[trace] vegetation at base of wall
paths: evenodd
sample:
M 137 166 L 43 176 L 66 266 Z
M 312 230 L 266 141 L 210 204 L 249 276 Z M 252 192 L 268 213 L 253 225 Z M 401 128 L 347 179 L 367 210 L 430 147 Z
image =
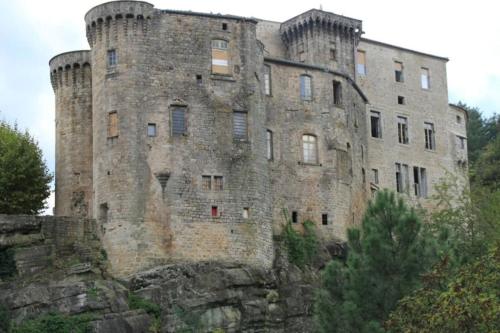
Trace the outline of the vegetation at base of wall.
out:
M 0 249 L 0 279 L 3 279 L 11 277 L 15 275 L 17 271 L 16 265 L 14 257 L 14 252 L 15 254 L 14 248 L 8 248 L 4 249 Z
M 315 318 L 318 332 L 383 332 L 383 323 L 402 297 L 408 294 L 419 285 L 419 275 L 431 266 L 434 258 L 432 246 L 423 235 L 420 220 L 413 209 L 409 207 L 391 191 L 384 190 L 378 192 L 374 200 L 370 202 L 362 222 L 361 229 L 353 228 L 348 231 L 348 254 L 346 262 L 333 261 L 328 264 L 323 274 L 323 284 L 317 293 L 315 305 Z
M 0 213 L 5 214 L 36 214 L 41 212 L 45 207 L 44 201 L 50 196 L 50 184 L 52 177 L 43 159 L 42 152 L 34 138 L 27 132 L 21 132 L 16 125 L 12 126 L 4 121 L 0 121 Z
M 500 332 L 500 247 L 496 247 L 487 254 L 470 263 L 463 266 L 457 274 L 453 274 L 449 269 L 448 261 L 444 260 L 431 272 L 423 276 L 424 286 L 410 295 L 402 299 L 386 323 L 387 332 L 402 333 L 468 332 L 488 333 L 493 332 Z
M 288 220 L 283 232 L 284 241 L 287 248 L 289 261 L 299 267 L 302 268 L 312 263 L 318 252 L 319 243 L 317 237 L 314 222 L 307 220 L 302 223 L 304 231 L 303 235 L 294 229 L 290 220 Z M 284 212 L 285 217 L 286 219 L 286 212 Z
M 96 319 L 94 315 L 90 314 L 83 314 L 71 316 L 58 313 L 49 313 L 49 314 L 38 317 L 34 319 L 24 321 L 20 324 L 11 326 L 10 333 L 87 333 L 91 331 L 90 322 Z
M 0 304 L 0 332 L 9 332 L 10 328 L 11 320 L 10 314 L 7 308 L 2 304 Z
M 132 293 L 129 293 L 128 298 L 128 304 L 131 310 L 132 309 L 142 309 L 147 313 L 152 315 L 156 318 L 160 318 L 161 314 L 161 307 L 157 304 L 149 300 L 140 297 Z

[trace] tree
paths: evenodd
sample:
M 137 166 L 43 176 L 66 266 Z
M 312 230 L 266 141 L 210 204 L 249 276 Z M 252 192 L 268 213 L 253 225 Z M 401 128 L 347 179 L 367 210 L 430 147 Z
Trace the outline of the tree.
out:
M 36 214 L 45 208 L 44 200 L 50 195 L 50 183 L 52 178 L 42 158 L 42 153 L 36 142 L 27 131 L 23 133 L 18 130 L 17 126 L 12 126 L 3 121 L 0 121 L 0 213 L 7 214 Z
M 474 186 L 482 186 L 494 191 L 500 189 L 500 136 L 497 136 L 495 140 L 486 145 L 481 152 L 475 163 L 474 170 L 471 179 Z
M 362 222 L 361 229 L 349 229 L 348 234 L 348 254 L 346 263 L 332 262 L 327 266 L 323 275 L 323 284 L 317 295 L 315 306 L 315 316 L 319 332 L 383 332 L 382 325 L 396 305 L 399 299 L 408 294 L 418 286 L 420 274 L 430 267 L 434 256 L 429 242 L 422 234 L 420 221 L 414 210 L 407 207 L 401 198 L 397 198 L 393 192 L 386 190 L 377 193 L 374 201 L 370 203 Z
M 500 248 L 496 247 L 488 254 L 463 267 L 457 275 L 447 270 L 448 266 L 446 260 L 432 272 L 425 276 L 423 287 L 400 301 L 395 311 L 391 314 L 389 319 L 386 323 L 386 327 L 389 332 L 422 333 L 477 332 L 500 332 Z

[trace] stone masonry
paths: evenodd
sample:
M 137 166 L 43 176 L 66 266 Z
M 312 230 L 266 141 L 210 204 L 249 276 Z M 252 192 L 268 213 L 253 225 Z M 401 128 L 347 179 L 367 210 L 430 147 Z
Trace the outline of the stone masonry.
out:
M 316 223 L 319 235 L 326 241 L 343 241 L 349 226 L 359 223 L 371 191 L 386 187 L 397 190 L 396 163 L 408 165 L 407 185 L 400 193 L 414 202 L 431 207 L 432 186 L 448 171 L 463 174 L 466 116 L 463 110 L 447 104 L 446 59 L 362 38 L 362 21 L 314 9 L 281 23 L 243 17 L 156 9 L 152 4 L 138 1 L 114 1 L 95 6 L 85 15 L 86 29 L 90 50 L 63 53 L 50 60 L 51 79 L 56 98 L 56 214 L 95 218 L 104 248 L 107 252 L 113 274 L 123 276 L 160 264 L 183 261 L 217 261 L 271 268 L 274 255 L 272 236 L 280 234 L 286 216 L 299 226 L 307 218 Z M 398 145 L 398 114 L 407 118 L 409 142 Z M 382 137 L 373 139 L 371 111 L 380 113 Z M 426 150 L 424 128 L 425 122 L 432 123 L 433 146 Z M 394 62 L 403 64 L 404 82 L 394 82 Z M 424 68 L 431 85 L 423 90 L 420 85 Z M 398 96 L 404 97 L 404 103 L 398 104 Z

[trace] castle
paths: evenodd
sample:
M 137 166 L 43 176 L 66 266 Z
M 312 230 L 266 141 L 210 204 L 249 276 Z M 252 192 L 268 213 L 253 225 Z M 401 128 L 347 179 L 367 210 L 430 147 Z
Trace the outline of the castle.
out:
M 213 260 L 238 262 L 269 267 L 273 261 L 273 236 L 279 234 L 285 222 L 284 212 L 297 228 L 306 218 L 315 221 L 319 236 L 327 241 L 344 240 L 349 226 L 359 223 L 366 204 L 373 192 L 381 188 L 394 189 L 411 202 L 432 208 L 433 185 L 448 171 L 462 176 L 466 167 L 466 111 L 448 104 L 446 73 L 447 59 L 363 38 L 362 21 L 314 9 L 281 23 L 237 16 L 155 9 L 152 4 L 138 1 L 115 1 L 96 6 L 85 15 L 86 31 L 90 49 L 59 54 L 50 60 L 51 81 L 56 97 L 56 215 L 94 217 L 97 221 L 113 274 L 125 276 L 141 269 L 168 262 Z

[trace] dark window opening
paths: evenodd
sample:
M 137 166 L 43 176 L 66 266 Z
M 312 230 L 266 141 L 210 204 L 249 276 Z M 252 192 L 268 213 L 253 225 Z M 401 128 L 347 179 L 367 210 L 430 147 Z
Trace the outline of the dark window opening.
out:
M 342 102 L 342 98 L 341 83 L 337 81 L 333 81 L 333 94 L 334 104 L 336 105 L 340 105 Z
M 405 117 L 397 116 L 398 122 L 398 142 L 403 144 L 407 144 L 409 143 L 408 130 L 408 119 Z
M 395 62 L 395 81 L 398 82 L 404 82 L 403 71 L 403 63 L 401 62 Z
M 322 225 L 328 225 L 328 214 L 322 214 Z
M 398 104 L 403 105 L 405 104 L 405 97 L 403 96 L 398 96 Z
M 459 125 L 461 122 L 461 118 L 458 114 L 456 117 L 456 121 Z
M 373 111 L 372 110 L 370 114 L 371 124 L 371 136 L 375 138 L 382 138 L 381 121 L 380 112 Z
M 298 223 L 298 215 L 297 211 L 292 211 L 292 223 Z
M 362 180 L 364 184 L 366 181 L 366 173 L 364 168 L 362 168 Z
M 401 169 L 401 165 L 400 163 L 396 163 L 396 189 L 398 193 L 402 193 L 404 192 L 403 185 Z
M 219 216 L 218 211 L 218 207 L 216 206 L 212 206 L 211 209 L 211 216 L 213 217 L 217 217 Z
M 99 209 L 99 221 L 102 223 L 100 224 L 105 224 L 108 222 L 108 218 L 109 208 L 106 202 L 102 204 L 100 204 Z
M 227 30 L 228 28 L 227 23 L 222 23 L 222 30 Z
M 198 84 L 201 84 L 202 82 L 202 75 L 198 75 L 200 74 L 196 75 L 196 80 Z
M 335 61 L 337 60 L 336 51 L 336 49 L 330 49 L 330 60 Z

